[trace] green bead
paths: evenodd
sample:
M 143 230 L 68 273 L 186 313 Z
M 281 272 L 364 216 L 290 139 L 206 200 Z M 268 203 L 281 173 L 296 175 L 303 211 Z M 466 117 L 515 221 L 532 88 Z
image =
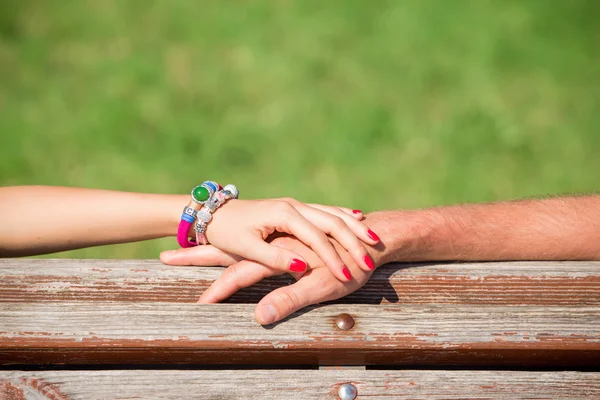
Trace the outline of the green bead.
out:
M 201 186 L 198 186 L 193 189 L 192 194 L 193 199 L 197 202 L 200 203 L 204 202 L 209 199 L 210 195 L 210 191 L 206 188 Z

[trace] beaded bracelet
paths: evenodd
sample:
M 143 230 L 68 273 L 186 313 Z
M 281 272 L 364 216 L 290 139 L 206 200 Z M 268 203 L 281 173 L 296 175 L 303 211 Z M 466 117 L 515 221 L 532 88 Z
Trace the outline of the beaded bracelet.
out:
M 179 225 L 177 233 L 177 240 L 179 245 L 184 248 L 192 247 L 197 245 L 197 242 L 189 238 L 189 231 L 196 218 L 198 212 L 204 203 L 205 204 L 218 191 L 222 189 L 222 186 L 215 182 L 211 181 L 205 181 L 204 183 L 193 188 L 191 192 L 191 199 L 187 206 L 184 208 Z
M 230 199 L 237 199 L 239 195 L 239 192 L 236 186 L 232 184 L 228 184 L 223 189 L 218 192 L 207 201 L 205 203 L 201 210 L 197 212 L 197 219 L 193 230 L 196 232 L 196 243 L 203 245 L 209 244 L 205 234 L 208 224 L 212 219 L 212 214 L 227 201 Z

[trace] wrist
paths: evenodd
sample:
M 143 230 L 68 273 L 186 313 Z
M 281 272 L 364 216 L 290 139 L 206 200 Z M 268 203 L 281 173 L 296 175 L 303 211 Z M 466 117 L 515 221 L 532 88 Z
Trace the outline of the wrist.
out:
M 189 200 L 189 195 L 169 195 L 164 215 L 165 226 L 167 227 L 168 232 L 168 236 L 177 236 L 178 228 L 181 220 L 184 207 L 188 204 Z
M 368 214 L 364 222 L 381 238 L 380 244 L 369 248 L 369 252 L 377 266 L 393 262 L 439 260 L 442 256 L 439 245 L 444 239 L 447 224 L 443 214 L 434 209 L 427 210 L 387 211 L 381 211 Z

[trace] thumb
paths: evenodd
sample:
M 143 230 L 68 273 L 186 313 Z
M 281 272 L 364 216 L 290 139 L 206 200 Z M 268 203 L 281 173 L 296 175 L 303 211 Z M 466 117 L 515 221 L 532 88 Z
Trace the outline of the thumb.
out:
M 315 270 L 311 270 L 298 281 L 290 285 L 279 288 L 266 295 L 257 305 L 255 309 L 255 317 L 258 322 L 263 325 L 271 324 L 284 318 L 304 307 L 337 297 L 328 292 L 326 288 L 320 285 L 321 279 L 318 274 L 314 274 Z

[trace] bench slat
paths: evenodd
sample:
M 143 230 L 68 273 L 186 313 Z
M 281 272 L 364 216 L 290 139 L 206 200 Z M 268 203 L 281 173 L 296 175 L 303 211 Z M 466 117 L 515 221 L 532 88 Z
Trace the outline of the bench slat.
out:
M 387 303 L 412 304 L 545 305 L 577 305 L 600 306 L 600 262 L 513 262 L 509 263 L 492 263 L 409 265 L 400 264 L 381 267 L 362 289 L 340 300 L 335 303 L 372 304 Z M 200 295 L 222 272 L 223 268 L 170 267 L 153 260 L 86 260 L 0 259 L 0 302 L 28 302 L 103 301 L 134 302 L 196 302 Z M 229 301 L 235 303 L 255 303 L 273 289 L 292 282 L 290 277 L 283 276 L 266 280 L 233 296 Z
M 16 399 L 27 398 L 60 400 L 67 399 L 75 400 L 114 399 L 259 399 L 338 399 L 337 392 L 340 385 L 349 382 L 355 384 L 358 391 L 358 400 L 362 398 L 374 399 L 455 398 L 495 398 L 499 399 L 552 398 L 586 399 L 600 397 L 600 373 L 578 372 L 446 371 L 374 371 L 257 370 L 188 370 L 184 371 L 164 370 L 110 370 L 106 371 L 0 371 L 0 399 Z
M 378 364 L 439 366 L 444 365 L 483 366 L 520 366 L 587 367 L 600 365 L 600 307 L 582 306 L 566 306 L 428 305 L 331 305 L 306 309 L 284 322 L 266 328 L 259 325 L 253 319 L 253 305 L 222 304 L 208 305 L 165 303 L 111 303 L 89 302 L 55 303 L 11 303 L 0 303 L 0 364 L 121 364 L 294 364 L 351 365 Z M 348 331 L 340 331 L 334 321 L 341 312 L 354 316 L 356 326 Z

